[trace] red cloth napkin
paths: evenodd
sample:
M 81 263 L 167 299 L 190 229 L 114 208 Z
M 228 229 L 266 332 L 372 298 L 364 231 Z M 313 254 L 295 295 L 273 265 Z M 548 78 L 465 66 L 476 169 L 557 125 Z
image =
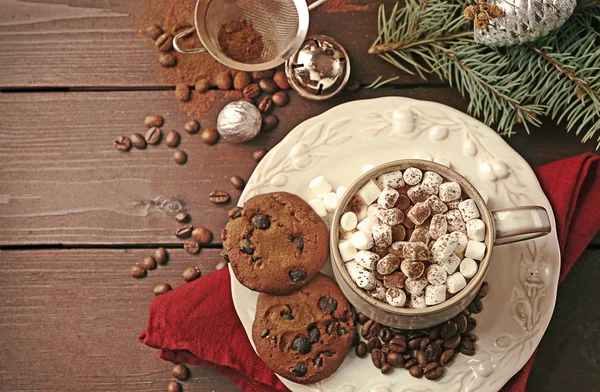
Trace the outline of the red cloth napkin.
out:
M 222 269 L 166 294 L 159 296 L 152 302 L 146 329 L 138 338 L 141 342 L 151 347 L 160 349 L 159 357 L 172 362 L 183 362 L 215 369 L 226 376 L 246 392 L 284 392 L 288 390 L 257 356 L 252 348 L 234 308 L 230 290 L 230 277 L 227 269 Z M 561 283 L 567 273 L 600 228 L 600 156 L 590 153 L 544 165 L 534 170 L 553 208 L 557 224 L 562 260 L 560 278 Z M 533 363 L 534 355 L 523 368 L 502 388 L 504 392 L 518 392 L 525 391 L 527 379 Z

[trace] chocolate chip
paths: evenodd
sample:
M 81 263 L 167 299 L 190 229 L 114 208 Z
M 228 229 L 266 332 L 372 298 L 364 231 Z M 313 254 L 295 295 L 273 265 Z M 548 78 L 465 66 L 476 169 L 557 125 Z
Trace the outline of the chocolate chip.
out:
M 331 321 L 326 327 L 326 333 L 330 335 L 331 335 L 335 328 L 336 323 L 335 321 Z
M 243 253 L 251 255 L 253 254 L 255 249 L 252 246 L 252 244 L 250 240 L 248 239 L 242 239 L 240 242 L 240 251 Z
M 315 343 L 319 341 L 320 337 L 320 332 L 318 328 L 319 327 L 314 326 L 308 329 L 309 342 L 314 344 Z
M 271 222 L 269 217 L 265 215 L 261 214 L 257 214 L 252 217 L 251 222 L 256 228 L 263 230 L 268 229 L 270 226 Z
M 335 299 L 327 296 L 324 296 L 320 298 L 318 302 L 318 306 L 323 312 L 330 313 L 334 312 L 337 308 L 338 303 Z
M 291 372 L 295 374 L 297 376 L 301 377 L 305 375 L 307 371 L 307 368 L 305 364 L 306 363 L 300 362 L 298 364 L 291 369 Z
M 293 340 L 292 345 L 292 350 L 297 351 L 302 354 L 307 354 L 311 349 L 311 345 L 308 339 L 304 338 L 305 337 L 298 336 Z
M 270 330 L 268 329 L 264 329 L 266 330 L 262 330 L 264 331 L 262 332 L 260 337 L 263 338 L 267 337 L 270 333 Z
M 302 253 L 304 249 L 304 241 L 303 236 L 292 236 L 291 240 L 297 245 L 298 250 Z
M 288 308 L 281 311 L 280 314 L 281 317 L 287 320 L 294 320 L 294 318 L 292 314 L 291 310 L 288 306 Z
M 262 259 L 260 258 L 262 257 L 259 257 L 253 256 L 251 260 L 254 264 L 256 262 Z
M 321 357 L 317 357 L 314 361 L 315 366 L 318 367 L 322 367 L 323 363 L 323 358 Z
M 289 272 L 289 276 L 292 281 L 296 283 L 304 280 L 307 278 L 307 274 L 305 271 L 299 270 L 292 270 Z
M 348 333 L 349 333 L 349 331 L 348 329 L 344 327 L 342 323 L 339 323 L 338 325 L 337 332 L 339 336 L 343 336 Z

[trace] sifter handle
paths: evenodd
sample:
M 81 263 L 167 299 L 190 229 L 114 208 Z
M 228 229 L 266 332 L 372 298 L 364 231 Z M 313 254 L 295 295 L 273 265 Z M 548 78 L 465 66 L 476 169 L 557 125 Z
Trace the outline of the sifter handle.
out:
M 309 11 L 319 6 L 328 0 L 318 0 L 316 1 L 307 7 Z
M 173 40 L 173 46 L 176 51 L 183 54 L 187 54 L 202 53 L 206 52 L 206 48 L 185 49 L 180 47 L 178 41 L 178 40 L 187 36 L 194 33 L 196 31 L 195 27 L 192 27 L 188 29 L 181 32 L 176 35 L 175 36 Z

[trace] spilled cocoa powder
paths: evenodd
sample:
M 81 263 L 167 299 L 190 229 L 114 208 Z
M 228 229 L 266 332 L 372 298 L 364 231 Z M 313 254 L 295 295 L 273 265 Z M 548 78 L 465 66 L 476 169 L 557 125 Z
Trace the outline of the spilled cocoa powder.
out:
M 236 61 L 249 64 L 252 64 L 260 62 L 264 46 L 261 34 L 257 32 L 247 20 L 243 18 L 239 18 L 228 22 L 222 25 L 218 32 L 218 38 L 219 44 L 224 53 L 230 58 Z

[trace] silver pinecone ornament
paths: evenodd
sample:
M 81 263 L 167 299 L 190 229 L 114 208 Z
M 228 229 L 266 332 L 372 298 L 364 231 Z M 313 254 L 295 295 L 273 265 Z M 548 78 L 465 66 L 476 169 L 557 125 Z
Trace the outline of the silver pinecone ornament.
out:
M 479 4 L 465 8 L 465 16 L 475 21 L 475 42 L 492 46 L 504 46 L 522 43 L 534 40 L 561 26 L 572 13 L 576 5 L 576 0 L 477 0 Z

